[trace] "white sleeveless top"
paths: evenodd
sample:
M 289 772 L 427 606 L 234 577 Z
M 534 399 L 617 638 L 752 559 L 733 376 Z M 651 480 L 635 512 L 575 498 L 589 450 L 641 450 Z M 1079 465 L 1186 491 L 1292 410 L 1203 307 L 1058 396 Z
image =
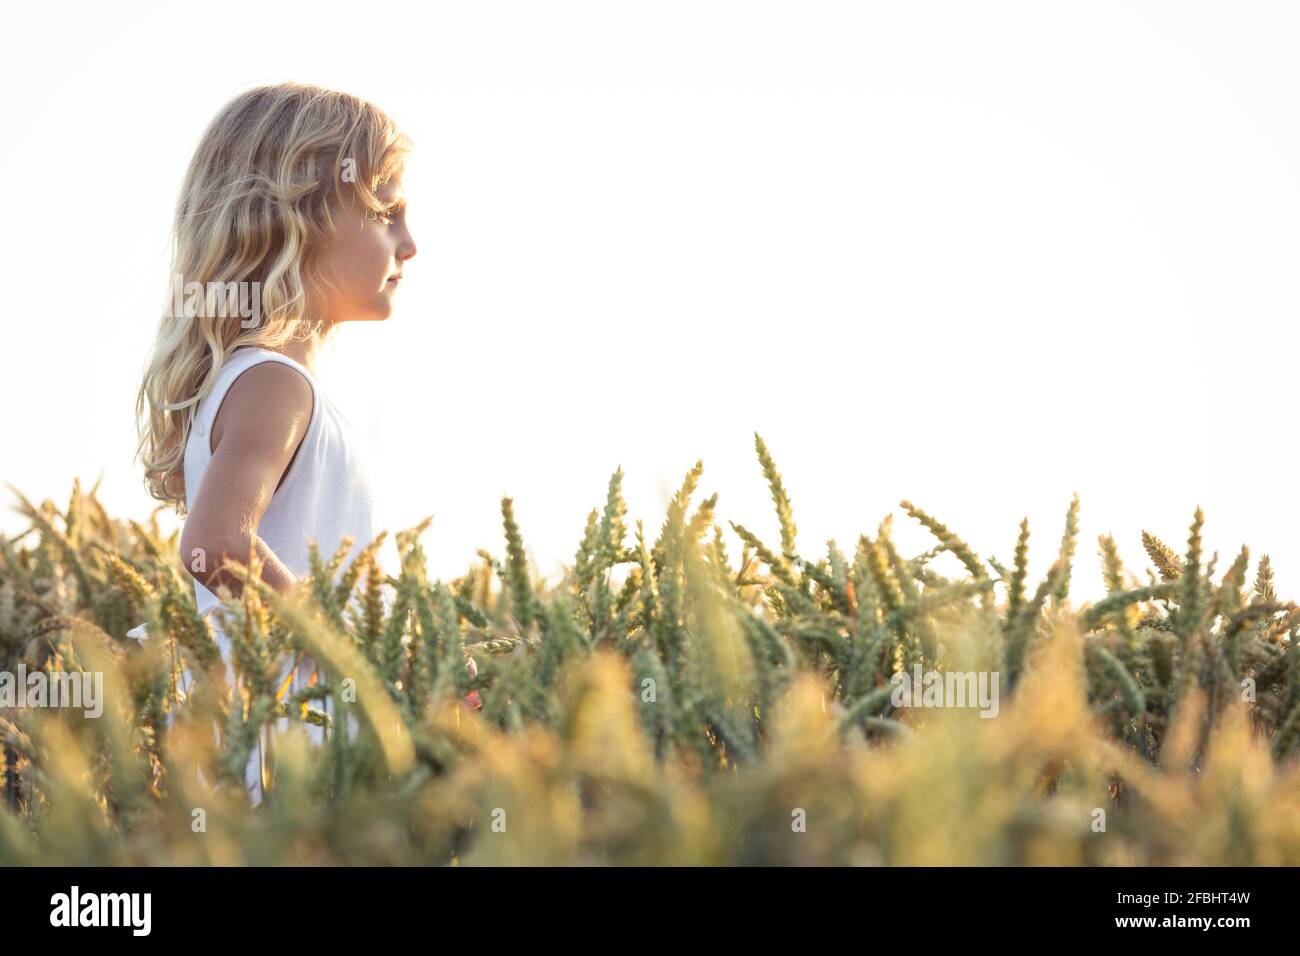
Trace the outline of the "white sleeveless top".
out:
M 211 390 L 198 404 L 183 456 L 187 511 L 192 507 L 198 488 L 212 456 L 210 446 L 212 426 L 227 391 L 240 374 L 256 364 L 268 361 L 284 363 L 302 374 L 312 387 L 313 405 L 309 425 L 288 470 L 261 519 L 256 533 L 296 576 L 309 573 L 309 538 L 316 541 L 322 562 L 329 561 L 346 534 L 354 542 L 339 574 L 375 536 L 373 490 L 361 456 L 362 437 L 329 400 L 310 371 L 296 360 L 266 348 L 244 346 L 228 355 Z M 195 579 L 195 591 L 199 614 L 205 617 L 221 603 L 217 596 Z

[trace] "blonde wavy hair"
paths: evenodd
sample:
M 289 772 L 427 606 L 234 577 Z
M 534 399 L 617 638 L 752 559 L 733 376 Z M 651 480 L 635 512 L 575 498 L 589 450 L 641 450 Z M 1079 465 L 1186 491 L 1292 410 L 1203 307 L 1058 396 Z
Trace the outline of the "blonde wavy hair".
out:
M 190 318 L 165 310 L 144 369 L 136 404 L 137 460 L 143 464 L 149 495 L 185 514 L 184 450 L 198 403 L 209 393 L 227 356 L 237 347 L 252 345 L 273 348 L 330 330 L 308 312 L 308 292 L 324 280 L 313 269 L 313 253 L 334 230 L 334 217 L 352 193 L 373 213 L 385 208 L 375 191 L 401 174 L 412 143 L 380 109 L 358 97 L 308 84 L 292 82 L 256 87 L 226 103 L 204 132 L 183 179 L 173 226 L 172 282 L 189 289 L 194 281 L 209 292 L 205 306 Z M 212 289 L 256 282 L 260 288 L 257 324 L 250 328 L 213 306 Z

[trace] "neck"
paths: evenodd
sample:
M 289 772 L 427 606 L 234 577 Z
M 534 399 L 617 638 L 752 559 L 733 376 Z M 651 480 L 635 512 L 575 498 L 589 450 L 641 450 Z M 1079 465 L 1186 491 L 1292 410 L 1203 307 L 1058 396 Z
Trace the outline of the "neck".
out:
M 323 352 L 324 338 L 326 333 L 316 333 L 305 339 L 288 342 L 276 350 L 298 362 L 309 370 L 314 376 L 318 373 L 318 361 Z

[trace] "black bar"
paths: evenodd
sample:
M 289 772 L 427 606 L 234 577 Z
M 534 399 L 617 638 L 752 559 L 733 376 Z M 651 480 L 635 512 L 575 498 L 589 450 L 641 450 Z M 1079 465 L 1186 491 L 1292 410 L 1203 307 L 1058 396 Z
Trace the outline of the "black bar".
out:
M 1225 943 L 1252 931 L 1282 929 L 1293 871 L 1286 868 L 605 868 L 52 868 L 0 869 L 7 943 L 30 937 L 56 939 L 75 932 L 83 942 L 141 943 L 125 914 L 117 927 L 51 926 L 55 894 L 65 894 L 68 915 L 73 885 L 84 909 L 87 896 L 105 893 L 149 893 L 149 939 L 276 945 L 287 941 L 374 944 L 386 934 L 406 940 L 413 933 L 431 946 L 460 942 L 482 949 L 506 945 L 512 933 L 535 946 L 545 942 L 591 943 L 595 930 L 611 918 L 647 941 L 677 934 L 680 924 L 698 925 L 701 935 L 715 929 L 728 944 L 747 938 L 770 942 L 774 930 L 809 934 L 809 942 L 825 943 L 828 931 L 867 946 L 871 941 L 994 943 L 999 940 L 1174 939 L 1194 934 Z M 1161 921 L 1246 917 L 1249 925 L 1196 927 Z M 1155 926 L 1117 925 L 1117 919 L 1154 919 Z

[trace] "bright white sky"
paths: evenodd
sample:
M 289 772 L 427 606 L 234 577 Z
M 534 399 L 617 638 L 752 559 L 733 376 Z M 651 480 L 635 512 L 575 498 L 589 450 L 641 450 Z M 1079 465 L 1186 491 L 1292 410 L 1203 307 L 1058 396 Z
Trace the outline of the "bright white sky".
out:
M 1300 8 L 1281 2 L 903 3 L 421 3 L 346 4 L 17 5 L 0 39 L 0 86 L 8 91 L 0 176 L 10 187 L 0 253 L 7 278 L 7 341 L 0 388 L 0 476 L 32 497 L 64 501 L 77 474 L 120 516 L 146 517 L 152 505 L 134 465 L 134 392 L 167 287 L 167 232 L 182 171 L 204 125 L 231 95 L 256 83 L 297 78 L 351 91 L 385 108 L 418 143 L 407 185 L 418 248 L 389 323 L 346 327 L 324 370 L 335 401 L 369 436 L 384 525 L 396 529 L 435 515 L 424 540 L 434 576 L 458 576 L 482 546 L 501 556 L 500 498 L 508 493 L 543 574 L 572 559 L 586 517 L 621 464 L 630 513 L 657 536 L 668 497 L 697 458 L 706 463 L 699 499 L 719 491 L 719 513 L 778 543 L 776 518 L 753 449 L 754 430 L 768 442 L 791 495 L 804 553 L 822 557 L 829 537 L 847 551 L 904 497 L 942 518 L 981 552 L 1009 562 L 1020 517 L 1030 517 L 1035 572 L 1046 570 L 1072 492 L 1083 498 L 1075 598 L 1100 594 L 1096 535 L 1113 531 L 1131 568 L 1147 567 L 1138 534 L 1148 528 L 1181 552 L 1198 502 L 1222 571 L 1243 542 L 1273 557 L 1284 598 L 1300 586 L 1300 519 L 1292 492 L 1295 334 L 1300 253 Z M 932 544 L 900 511 L 894 522 L 910 554 Z M 6 510 L 0 528 L 15 533 L 24 523 Z

